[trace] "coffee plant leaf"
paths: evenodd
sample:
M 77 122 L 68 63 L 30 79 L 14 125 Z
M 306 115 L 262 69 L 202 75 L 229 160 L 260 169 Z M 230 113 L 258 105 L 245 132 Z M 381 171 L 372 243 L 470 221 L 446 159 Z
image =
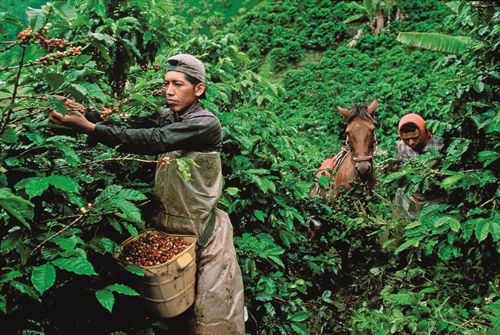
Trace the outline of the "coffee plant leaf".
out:
M 3 134 L 2 133 L 1 141 L 7 144 L 14 144 L 18 141 L 18 137 L 14 128 L 14 127 L 9 126 L 7 127 L 6 127 Z
M 16 249 L 19 244 L 21 244 L 22 238 L 22 236 L 19 231 L 15 232 L 11 231 L 8 235 L 4 236 L 0 244 L 0 254 L 5 255 Z M 21 227 L 16 227 L 19 228 Z M 1 278 L 0 281 L 1 283 Z
M 321 188 L 328 189 L 329 185 L 329 184 L 331 181 L 332 180 L 325 175 L 322 175 L 317 178 L 317 181 Z
M 10 167 L 15 166 L 19 166 L 21 162 L 19 159 L 13 158 L 6 158 L 4 162 L 6 166 Z
M 10 285 L 18 291 L 34 299 L 35 300 L 40 301 L 40 298 L 36 291 L 30 286 L 24 283 L 20 282 L 14 280 L 10 282 Z
M 45 76 L 47 82 L 51 87 L 53 90 L 57 90 L 65 81 L 65 77 L 63 74 L 57 73 L 47 73 Z
M 47 97 L 49 105 L 52 108 L 63 115 L 65 115 L 67 114 L 67 110 L 63 102 L 55 97 L 51 95 L 48 95 Z
M 420 237 L 416 238 L 413 238 L 408 240 L 399 246 L 394 252 L 396 254 L 398 254 L 403 251 L 411 247 L 418 247 L 420 240 L 424 237 Z
M 59 258 L 52 261 L 52 264 L 63 270 L 75 273 L 81 275 L 97 275 L 94 269 L 92 264 L 85 258 L 81 257 L 70 257 L 66 258 Z
M 291 246 L 291 239 L 292 241 L 294 236 L 288 231 L 280 231 L 279 236 L 281 240 L 285 246 L 285 247 L 290 248 Z
M 28 20 L 33 28 L 34 31 L 38 31 L 44 26 L 44 22 L 46 22 L 47 15 L 49 11 L 49 6 L 45 5 L 38 9 L 29 7 L 26 11 L 26 13 Z
M 500 218 L 497 214 L 497 216 L 494 216 L 490 223 L 490 229 L 489 229 L 495 242 L 499 241 L 500 237 Z
M 177 163 L 177 167 L 182 176 L 184 181 L 186 182 L 190 180 L 191 174 L 189 166 L 187 162 L 183 160 L 178 160 Z
M 493 233 L 494 229 L 493 225 L 492 227 L 492 222 L 487 219 L 482 218 L 476 221 L 474 230 L 476 238 L 480 242 L 484 241 L 487 237 L 489 233 Z
M 121 41 L 122 42 L 126 45 L 127 45 L 137 58 L 139 58 L 141 57 L 141 53 L 134 44 L 133 42 L 132 42 L 128 39 L 122 38 Z M 127 28 L 128 28 L 128 26 L 124 26 Z
M 106 309 L 111 313 L 115 302 L 114 294 L 110 291 L 105 289 L 104 290 L 100 290 L 96 291 L 95 295 L 99 303 Z
M 105 42 L 107 46 L 112 46 L 115 42 L 116 41 L 113 37 L 108 34 L 102 33 L 89 33 L 90 36 L 93 37 L 98 40 L 101 41 Z
M 106 201 L 107 201 L 111 199 L 119 193 L 123 188 L 122 186 L 118 185 L 111 185 L 107 187 L 95 198 L 94 202 L 97 204 Z
M 0 295 L 0 311 L 4 313 L 4 314 L 7 313 L 7 308 L 6 299 L 4 295 Z
M 459 174 L 453 174 L 453 175 L 446 178 L 441 182 L 441 186 L 445 189 L 452 189 L 458 182 L 459 181 L 465 177 L 466 176 L 462 173 L 457 173 Z
M 47 179 L 51 185 L 64 191 L 69 193 L 73 193 L 78 192 L 79 188 L 78 184 L 71 178 L 67 176 L 57 175 L 52 175 L 48 177 L 47 178 Z
M 483 167 L 487 167 L 494 162 L 498 160 L 499 156 L 498 152 L 485 150 L 478 153 L 479 160 L 483 162 Z
M 456 232 L 457 232 L 460 227 L 460 222 L 456 219 L 452 217 L 448 216 L 442 216 L 444 217 L 439 217 L 434 223 L 434 228 L 438 228 L 444 226 L 445 228 L 449 228 Z
M 400 305 L 410 305 L 414 304 L 418 302 L 418 300 L 417 296 L 413 293 L 398 293 L 396 294 L 389 294 L 385 296 L 384 295 L 384 300 L 388 302 L 392 302 L 396 303 Z
M 42 295 L 46 291 L 52 287 L 55 282 L 56 277 L 56 273 L 55 269 L 51 264 L 47 263 L 48 264 L 41 265 L 33 268 L 31 276 L 31 281 L 35 289 Z
M 268 193 L 269 190 L 271 193 L 275 193 L 276 191 L 276 187 L 274 183 L 271 180 L 257 177 L 255 176 L 253 176 L 254 179 L 257 183 L 260 189 L 263 193 Z
M 125 270 L 135 275 L 142 276 L 146 275 L 145 274 L 144 270 L 139 266 L 135 264 L 128 264 L 125 268 Z
M 123 230 L 122 227 L 116 218 L 109 218 L 108 221 L 111 225 L 118 233 L 122 234 Z
M 75 235 L 74 235 L 70 237 L 59 237 L 59 236 L 53 239 L 52 238 L 52 242 L 61 248 L 61 250 L 67 251 L 71 251 L 74 250 L 77 245 L 77 244 L 81 244 L 83 241 Z
M 22 273 L 16 270 L 12 270 L 8 272 L 2 274 L 0 278 L 0 283 L 7 283 L 13 280 L 14 279 L 22 277 L 23 275 Z M 5 267 L 4 269 L 1 270 L 5 270 Z
M 145 200 L 148 198 L 143 193 L 137 190 L 131 189 L 123 189 L 117 194 L 127 200 L 136 201 L 140 201 Z
M 41 146 L 45 144 L 46 140 L 44 136 L 43 136 L 38 132 L 31 132 L 29 131 L 25 133 L 26 137 L 32 141 L 35 144 L 39 146 Z M 64 114 L 66 111 L 67 110 L 64 110 Z M 48 142 L 48 139 L 47 140 Z
M 44 247 L 42 247 L 40 251 L 40 254 L 44 260 L 50 261 L 56 258 L 61 257 L 63 253 L 68 252 L 68 250 L 63 249 L 59 250 L 54 248 Z
M 291 322 L 290 324 L 291 328 L 295 331 L 296 334 L 303 335 L 310 335 L 310 331 L 308 330 L 306 326 L 298 322 Z
M 265 257 L 270 260 L 272 264 L 276 266 L 278 268 L 285 268 L 285 266 L 282 260 L 278 257 L 274 255 L 266 255 Z
M 99 52 L 100 56 L 102 56 L 103 60 L 106 61 L 107 64 L 112 64 L 113 62 L 113 61 L 110 56 L 108 48 L 104 45 L 95 41 L 94 41 L 90 43 L 92 44 L 92 46 L 96 48 Z
M 139 296 L 140 294 L 135 290 L 126 285 L 122 284 L 113 284 L 105 287 L 105 289 L 109 290 L 110 291 L 125 295 L 134 296 Z
M 12 193 L 12 191 L 8 188 L 0 188 L 0 206 L 4 208 L 7 212 L 28 228 L 30 228 L 30 224 L 25 219 L 32 220 L 34 216 L 34 204 L 27 200 L 23 198 Z
M 500 316 L 500 300 L 498 300 L 489 304 L 488 305 L 488 310 L 489 310 L 495 314 L 496 316 Z
M 0 12 L 0 23 L 8 23 L 13 25 L 17 27 L 18 28 L 23 28 L 24 26 L 22 22 L 15 18 L 10 16 L 9 13 L 5 12 Z
M 468 150 L 469 144 L 472 142 L 468 139 L 462 138 L 454 138 L 450 144 L 447 149 L 447 154 L 453 157 L 460 158 L 464 152 Z
M 119 18 L 121 19 L 116 20 L 116 29 L 115 33 L 117 33 L 122 32 L 119 30 L 123 30 L 128 31 L 128 32 L 134 28 L 134 26 L 138 26 L 140 25 L 139 21 L 136 18 L 128 16 L 130 17 Z
M 95 237 L 88 244 L 92 249 L 101 254 L 113 254 L 119 252 L 120 248 L 118 244 L 112 240 L 106 237 Z
M 125 199 L 120 197 L 117 197 L 111 201 L 112 205 L 116 208 L 122 211 L 120 217 L 135 223 L 140 223 L 142 219 L 141 213 L 138 207 L 136 206 L 131 202 Z
M 136 227 L 131 224 L 130 224 L 126 222 L 122 221 L 121 223 L 129 233 L 131 236 L 136 237 L 140 234 L 139 233 Z
M 81 83 L 80 85 L 84 88 L 88 95 L 99 100 L 103 102 L 107 101 L 109 99 L 106 95 L 98 85 L 94 83 Z
M 72 71 L 68 77 L 68 80 L 71 81 L 77 77 L 83 74 L 98 74 L 103 72 L 93 69 L 97 66 L 96 65 L 95 61 L 91 61 L 92 57 L 91 55 L 81 55 L 75 60 L 75 64 L 80 65 L 84 65 L 88 66 L 83 70 L 79 71 Z
M 82 101 L 87 99 L 88 93 L 87 89 L 81 84 L 75 84 L 73 83 L 66 88 L 66 90 L 70 95 L 74 97 L 78 100 Z
M 81 162 L 80 156 L 78 155 L 74 149 L 69 146 L 60 146 L 62 147 L 58 147 L 58 148 L 63 154 L 65 161 L 72 166 L 76 166 L 77 164 Z
M 309 317 L 309 313 L 305 311 L 299 311 L 299 312 L 289 315 L 288 315 L 287 319 L 291 321 L 300 322 L 302 322 L 308 319 Z
M 70 22 L 76 19 L 78 15 L 78 13 L 75 7 L 67 3 L 61 2 L 59 3 L 54 3 L 53 11 L 54 9 L 54 11 L 68 22 Z
M 83 198 L 76 193 L 70 193 L 67 196 L 67 200 L 68 198 L 69 202 L 80 208 L 85 206 L 86 202 Z
M 433 216 L 443 212 L 449 208 L 449 205 L 440 203 L 429 203 L 424 206 L 420 213 L 420 218 L 428 218 L 433 217 Z
M 234 187 L 229 187 L 225 189 L 227 190 L 226 191 L 229 195 L 234 196 L 238 194 L 239 190 L 238 188 Z
M 256 209 L 258 210 L 254 210 L 254 215 L 259 221 L 264 222 L 265 222 L 266 215 L 265 214 L 263 211 Z
M 389 183 L 393 181 L 398 180 L 406 176 L 411 173 L 409 170 L 405 169 L 404 170 L 397 172 L 392 173 L 385 177 L 384 180 L 385 183 Z

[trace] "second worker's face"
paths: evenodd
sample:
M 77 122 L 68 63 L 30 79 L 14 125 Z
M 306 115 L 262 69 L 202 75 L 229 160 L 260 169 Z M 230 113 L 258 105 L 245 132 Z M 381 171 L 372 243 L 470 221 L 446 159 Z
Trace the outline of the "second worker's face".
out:
M 193 104 L 195 100 L 203 94 L 205 88 L 204 84 L 199 84 L 194 86 L 188 81 L 183 73 L 175 71 L 168 71 L 165 76 L 165 81 L 164 81 L 166 97 L 167 97 L 167 103 L 170 109 L 176 113 L 181 113 Z
M 424 142 L 424 137 L 420 133 L 419 129 L 415 129 L 414 131 L 404 132 L 401 135 L 403 142 L 411 148 L 415 150 L 415 149 L 419 149 L 423 146 Z

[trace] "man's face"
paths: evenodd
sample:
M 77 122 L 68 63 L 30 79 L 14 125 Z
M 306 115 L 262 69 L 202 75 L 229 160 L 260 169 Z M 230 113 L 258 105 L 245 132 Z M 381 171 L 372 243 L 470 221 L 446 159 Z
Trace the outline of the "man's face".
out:
M 202 83 L 194 86 L 188 81 L 183 73 L 174 71 L 168 71 L 165 76 L 165 91 L 169 108 L 176 113 L 182 113 L 187 108 L 192 105 L 196 98 L 202 95 L 206 87 Z
M 411 148 L 415 150 L 421 149 L 423 147 L 424 143 L 424 136 L 421 136 L 419 129 L 415 129 L 414 131 L 403 132 L 401 136 L 403 142 Z

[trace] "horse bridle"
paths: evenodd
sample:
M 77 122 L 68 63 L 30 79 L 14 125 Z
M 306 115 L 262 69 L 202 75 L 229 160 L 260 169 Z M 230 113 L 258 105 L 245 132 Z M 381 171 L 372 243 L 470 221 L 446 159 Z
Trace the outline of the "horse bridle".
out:
M 373 159 L 373 153 L 375 151 L 375 147 L 377 143 L 377 139 L 375 135 L 374 136 L 374 146 L 371 152 L 372 154 L 370 155 L 365 156 L 357 157 L 352 156 L 353 161 L 356 162 L 369 161 Z M 348 150 L 351 151 L 349 144 L 349 137 L 348 134 L 345 142 L 346 146 L 350 149 Z
M 372 160 L 373 159 L 373 155 L 367 155 L 369 156 L 354 157 L 352 158 L 354 162 L 359 162 Z

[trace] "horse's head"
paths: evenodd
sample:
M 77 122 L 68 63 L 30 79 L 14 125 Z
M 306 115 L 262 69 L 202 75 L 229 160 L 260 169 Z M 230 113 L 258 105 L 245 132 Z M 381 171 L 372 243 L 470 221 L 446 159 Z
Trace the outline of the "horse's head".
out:
M 338 111 L 343 115 L 346 120 L 347 142 L 351 152 L 357 174 L 362 178 L 370 175 L 373 171 L 372 161 L 374 148 L 376 140 L 374 131 L 375 129 L 372 116 L 378 104 L 377 100 L 375 100 L 367 107 L 355 107 L 351 110 L 337 106 Z

